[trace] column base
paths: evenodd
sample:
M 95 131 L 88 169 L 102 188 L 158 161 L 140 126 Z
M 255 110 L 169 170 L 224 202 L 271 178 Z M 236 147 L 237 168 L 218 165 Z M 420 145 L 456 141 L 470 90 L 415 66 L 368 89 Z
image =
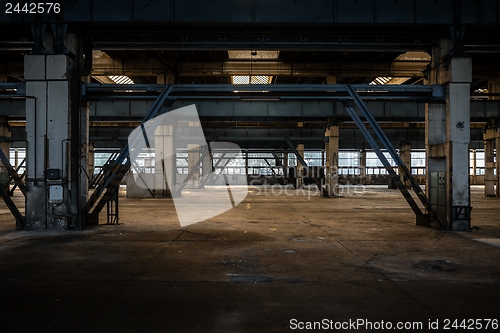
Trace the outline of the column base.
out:
M 26 220 L 26 230 L 34 230 L 41 231 L 47 229 L 47 223 L 46 219 L 47 213 L 46 201 L 44 200 L 46 197 L 46 187 L 44 183 L 34 185 L 36 184 L 33 182 L 28 182 L 27 186 L 26 201 L 26 208 L 25 212 Z
M 416 215 L 416 225 L 419 226 L 428 226 L 428 227 L 432 226 L 431 222 L 431 218 L 430 214 L 423 214 L 419 215 Z

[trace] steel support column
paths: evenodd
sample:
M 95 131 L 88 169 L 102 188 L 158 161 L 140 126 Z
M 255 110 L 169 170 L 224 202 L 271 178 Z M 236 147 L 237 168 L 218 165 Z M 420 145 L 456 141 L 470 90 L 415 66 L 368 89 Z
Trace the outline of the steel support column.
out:
M 61 230 L 69 228 L 80 228 L 79 209 L 79 184 L 81 147 L 80 142 L 80 92 L 79 61 L 65 54 L 45 55 L 34 55 L 25 55 L 25 67 L 26 95 L 31 97 L 26 100 L 26 125 L 28 146 L 27 153 L 27 186 L 26 209 L 26 229 L 44 230 L 46 229 Z M 66 43 L 70 45 L 77 45 L 75 36 L 68 36 Z M 72 49 L 72 54 L 79 54 L 78 49 Z
M 500 191 L 499 178 L 500 166 L 499 155 L 498 151 L 500 146 L 500 128 L 488 128 L 484 134 L 485 169 L 485 196 L 494 197 L 500 197 Z M 496 162 L 494 161 L 496 156 Z
M 364 176 L 365 178 L 367 174 L 366 171 L 366 151 L 365 149 L 361 149 L 359 153 L 359 163 L 360 177 L 363 181 Z
M 285 184 L 287 183 L 288 179 L 288 152 L 285 151 L 283 154 L 283 176 Z
M 155 197 L 172 197 L 172 193 L 174 190 L 175 186 L 168 183 L 166 179 L 175 179 L 176 167 L 176 150 L 174 136 L 174 127 L 165 125 L 157 128 L 154 133 L 155 161 L 154 186 L 154 193 Z M 175 152 L 169 155 L 164 155 L 165 152 Z M 172 175 L 167 175 L 168 170 L 172 171 Z
M 446 228 L 453 230 L 466 230 L 470 228 L 470 219 L 469 156 L 470 128 L 470 87 L 472 66 L 470 58 L 460 57 L 452 57 L 452 44 L 451 40 L 442 39 L 440 45 L 433 49 L 430 76 L 430 83 L 445 84 L 446 100 L 446 105 L 439 105 L 429 104 L 426 111 L 426 123 L 427 171 L 427 190 L 434 198 L 442 195 L 437 193 L 446 193 L 444 212 Z M 437 177 L 435 173 L 439 173 L 445 177 L 445 191 L 435 191 L 436 183 L 432 184 L 432 178 Z
M 328 137 L 328 142 L 325 143 L 326 157 L 325 179 L 326 191 L 324 192 L 324 196 L 329 197 L 338 197 L 338 160 L 339 138 L 339 126 L 331 126 L 325 131 L 325 136 Z
M 450 74 L 450 82 L 447 86 L 446 118 L 447 140 L 450 146 L 447 158 L 447 184 L 450 209 L 448 217 L 448 228 L 452 230 L 468 230 L 470 227 L 470 200 L 469 157 L 470 129 L 470 95 L 471 69 L 472 67 L 470 58 L 452 58 L 449 68 Z
M 495 169 L 495 161 L 494 163 L 495 155 L 495 140 L 487 139 L 486 137 L 487 133 L 485 133 L 484 148 L 485 172 L 485 181 L 484 179 L 485 186 L 484 191 L 485 189 L 484 195 L 487 197 L 492 197 L 496 196 L 495 189 L 496 182 Z
M 210 182 L 212 180 L 208 179 L 210 178 L 213 166 L 212 163 L 212 155 L 210 151 L 209 150 L 209 154 L 205 155 L 205 156 L 201 164 L 202 174 L 201 172 L 200 183 L 200 188 L 203 188 L 206 180 Z
M 296 188 L 299 189 L 304 185 L 304 178 L 308 172 L 309 174 L 308 169 L 305 169 L 304 164 L 300 162 L 300 159 L 304 160 L 304 145 L 303 143 L 299 143 L 296 148 L 297 153 L 296 166 Z
M 401 142 L 399 150 L 399 153 L 403 162 L 406 166 L 406 167 L 411 173 L 411 143 L 409 142 Z M 404 175 L 400 170 L 400 177 L 403 184 L 408 187 L 410 186 L 408 179 L 406 179 Z
M 11 137 L 11 133 L 10 128 L 7 117 L 0 117 L 0 138 L 3 138 L 3 140 L 0 140 L 0 148 L 6 156 L 10 156 L 10 148 L 11 144 L 6 139 Z M 3 171 L 4 167 L 3 168 L 3 163 L 0 163 L 0 170 Z
M 500 148 L 500 130 L 498 127 L 496 130 L 496 173 L 497 177 L 496 190 L 496 195 L 498 199 L 500 196 Z
M 200 151 L 199 153 L 200 145 L 198 144 L 188 144 L 188 170 L 190 170 L 191 176 L 187 184 L 187 188 L 195 189 L 200 187 L 200 159 Z M 194 124 L 190 124 L 190 126 L 197 126 Z M 210 155 L 205 155 L 208 156 Z

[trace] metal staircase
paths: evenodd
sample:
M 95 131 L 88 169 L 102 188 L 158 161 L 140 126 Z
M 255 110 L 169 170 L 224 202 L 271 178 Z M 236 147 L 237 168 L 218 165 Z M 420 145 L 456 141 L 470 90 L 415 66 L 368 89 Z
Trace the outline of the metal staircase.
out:
M 111 165 L 118 156 L 120 154 L 117 152 L 115 152 L 110 155 L 108 159 L 101 169 L 99 173 L 93 177 L 92 178 L 89 183 L 89 188 L 96 188 L 99 183 L 101 182 L 105 175 L 105 170 L 104 166 L 109 165 Z
M 99 214 L 106 204 L 108 207 L 108 224 L 116 224 L 118 220 L 118 193 L 120 184 L 126 174 L 129 171 L 130 167 L 127 162 L 126 164 L 115 164 L 110 167 L 109 171 L 105 173 L 105 176 L 96 188 L 100 189 L 101 195 L 97 199 L 91 212 L 89 212 L 86 221 L 88 225 L 98 224 Z M 114 205 L 114 209 L 110 207 L 110 205 Z M 113 222 L 110 222 L 112 218 Z
M 16 229 L 20 230 L 25 228 L 25 217 L 21 213 L 14 202 L 12 200 L 8 188 L 11 180 L 13 180 L 15 184 L 21 191 L 26 196 L 26 188 L 24 182 L 22 181 L 22 177 L 19 176 L 16 169 L 11 165 L 9 160 L 2 150 L 0 150 L 0 160 L 3 164 L 7 171 L 8 176 L 0 183 L 0 195 L 11 212 L 16 220 Z
M 410 193 L 392 167 L 376 142 L 352 106 L 346 101 L 342 99 L 342 103 L 349 114 L 389 173 L 392 177 L 394 182 L 416 215 L 416 219 L 417 225 L 430 225 L 437 227 L 444 228 L 444 224 L 438 217 L 428 198 L 417 183 L 398 153 L 381 128 L 353 86 L 346 84 L 345 88 L 348 93 L 385 148 L 389 153 L 398 166 L 400 171 L 409 182 L 416 195 L 423 205 L 427 213 L 422 212 L 419 206 L 415 201 Z
M 121 151 L 111 164 L 109 165 L 109 169 L 105 171 L 104 175 L 88 200 L 82 209 L 82 220 L 88 225 L 94 225 L 98 224 L 99 215 L 104 206 L 111 200 L 118 199 L 113 195 L 118 194 L 119 185 L 123 178 L 130 168 L 131 164 L 129 153 L 129 146 L 128 144 L 123 147 Z M 173 87 L 172 85 L 167 85 L 160 94 L 157 99 L 143 119 L 140 126 L 144 128 L 144 123 L 150 120 L 159 114 L 162 114 L 169 111 L 175 100 L 167 100 L 170 93 Z M 144 142 L 137 138 L 132 142 L 132 146 L 136 149 L 141 150 L 143 145 L 148 143 L 147 137 L 144 137 Z M 118 212 L 111 212 L 112 216 L 108 216 L 108 221 L 118 216 Z M 118 207 L 116 203 L 116 208 Z

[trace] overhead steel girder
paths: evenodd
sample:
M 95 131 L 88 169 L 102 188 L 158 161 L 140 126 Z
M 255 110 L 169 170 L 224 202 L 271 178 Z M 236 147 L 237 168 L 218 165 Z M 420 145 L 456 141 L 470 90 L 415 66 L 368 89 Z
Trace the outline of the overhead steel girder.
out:
M 173 87 L 171 97 L 181 93 L 195 95 L 198 93 L 235 93 L 235 89 L 239 92 L 266 92 L 295 93 L 302 97 L 309 93 L 326 93 L 339 92 L 346 93 L 345 85 L 339 84 L 265 84 L 259 85 L 255 84 L 243 85 L 221 84 L 175 84 Z M 444 89 L 442 85 L 381 85 L 359 84 L 353 85 L 358 92 L 373 92 L 373 95 L 383 98 L 390 98 L 387 93 L 424 94 L 430 97 L 445 99 Z M 138 92 L 159 92 L 163 90 L 166 85 L 160 84 L 135 84 L 131 85 L 109 84 L 82 84 L 82 95 L 87 96 L 98 93 L 111 93 L 119 91 Z M 332 94 L 328 98 L 333 99 Z M 385 95 L 376 95 L 382 93 Z
M 323 85 L 173 85 L 169 99 L 175 100 L 174 108 L 196 103 L 201 120 L 219 120 L 282 121 L 283 117 L 301 121 L 324 119 L 330 117 L 340 119 L 350 119 L 346 111 L 336 99 L 349 98 L 343 85 Z M 83 84 L 82 94 L 85 99 L 92 101 L 90 108 L 91 121 L 125 121 L 141 120 L 149 109 L 165 86 L 156 84 L 115 85 Z M 363 96 L 375 117 L 382 121 L 423 121 L 425 114 L 425 101 L 444 102 L 443 86 L 437 85 L 366 85 L 354 85 L 357 92 L 365 92 Z M 491 118 L 500 118 L 500 100 L 471 100 L 471 121 L 476 122 Z M 25 100 L 13 98 L 9 94 L 9 98 L 0 98 L 0 116 L 6 116 L 15 119 L 25 119 Z M 0 97 L 2 97 L 2 88 L 17 89 L 15 97 L 22 97 L 25 93 L 24 84 L 0 83 Z M 411 100 L 393 100 L 406 98 Z
M 415 77 L 423 77 L 423 71 L 430 61 L 397 61 L 381 63 L 317 62 L 295 62 L 273 61 L 262 61 L 234 61 L 212 62 L 201 62 L 179 63 L 177 76 L 212 76 L 223 75 L 227 76 L 236 75 L 261 75 L 284 76 L 323 76 L 332 75 L 348 77 L 370 76 Z
M 423 77 L 423 69 L 428 65 L 430 61 L 405 61 L 358 63 L 360 62 L 343 62 L 339 63 L 333 62 L 287 62 L 279 60 L 271 61 L 230 60 L 217 62 L 212 61 L 204 62 L 183 62 L 175 64 L 175 75 L 180 76 L 209 76 L 254 75 L 289 76 L 319 76 L 334 75 L 347 77 L 370 76 L 415 77 Z M 174 65 L 168 66 L 155 59 L 135 58 L 116 59 L 108 58 L 93 59 L 92 74 L 97 76 L 109 75 L 147 76 L 158 75 L 166 72 L 171 72 Z
M 289 84 L 253 85 L 241 85 L 219 84 L 214 85 L 204 84 L 200 85 L 190 84 L 176 84 L 173 89 L 169 99 L 174 100 L 209 100 L 220 101 L 225 100 L 258 101 L 303 100 L 339 100 L 349 98 L 343 85 L 311 84 L 294 85 Z M 387 100 L 406 100 L 441 103 L 445 103 L 444 88 L 440 85 L 379 85 L 359 84 L 355 88 L 362 93 L 365 98 Z M 91 101 L 110 99 L 115 100 L 124 99 L 128 100 L 139 99 L 156 99 L 157 91 L 162 89 L 164 85 L 139 84 L 131 85 L 115 85 L 87 84 L 82 86 L 82 94 L 86 100 Z
M 212 99 L 200 100 L 186 100 L 176 100 L 172 108 L 178 108 L 188 105 L 195 104 L 202 121 L 246 120 L 251 121 L 283 121 L 284 117 L 289 120 L 306 121 L 322 120 L 331 117 L 341 120 L 350 120 L 349 116 L 338 101 L 326 100 L 280 100 L 276 101 L 226 100 L 216 100 Z M 92 102 L 90 106 L 90 122 L 110 121 L 119 123 L 133 121 L 140 121 L 154 102 L 151 100 L 103 100 Z M 367 101 L 369 107 L 380 120 L 402 121 L 423 121 L 425 116 L 425 103 L 410 101 Z M 470 118 L 479 121 L 488 117 L 500 117 L 500 101 L 475 102 L 471 101 L 471 109 L 475 110 Z M 13 120 L 16 119 L 21 120 L 25 119 L 25 100 L 0 99 L 0 116 L 6 116 Z
M 358 62 L 316 62 L 312 61 L 288 62 L 279 60 L 273 61 L 234 61 L 182 62 L 175 64 L 165 64 L 155 59 L 149 58 L 128 58 L 120 59 L 101 58 L 93 60 L 91 75 L 103 77 L 111 75 L 144 76 L 155 76 L 167 73 L 172 73 L 175 66 L 175 75 L 180 77 L 203 76 L 263 75 L 278 76 L 322 77 L 329 75 L 348 77 L 424 77 L 423 71 L 429 62 L 424 60 L 414 61 L 370 62 L 366 63 Z M 474 63 L 473 68 L 473 78 L 489 78 L 499 76 L 500 68 L 495 64 Z M 5 61 L 0 63 L 3 68 L 2 72 L 7 76 L 24 77 L 24 61 Z M 114 83 L 108 77 L 108 83 Z

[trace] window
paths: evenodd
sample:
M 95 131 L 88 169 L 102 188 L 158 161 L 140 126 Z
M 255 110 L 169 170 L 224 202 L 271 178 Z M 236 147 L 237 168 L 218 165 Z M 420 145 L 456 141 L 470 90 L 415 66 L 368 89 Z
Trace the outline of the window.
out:
M 304 159 L 306 162 L 308 166 L 322 166 L 323 164 L 323 151 L 305 151 L 304 154 Z
M 411 154 L 411 173 L 414 175 L 424 175 L 426 172 L 426 155 L 425 151 L 412 151 Z
M 485 173 L 485 155 L 484 150 L 477 149 L 476 151 L 475 149 L 476 167 L 476 175 L 484 175 Z M 470 151 L 470 175 L 474 175 L 474 151 Z
M 360 162 L 360 153 L 357 151 L 339 151 L 338 156 L 338 174 L 353 175 L 360 174 L 359 170 Z
M 127 76 L 109 76 L 109 78 L 113 81 L 118 84 L 134 84 L 133 80 L 132 80 Z
M 272 76 L 232 76 L 232 84 L 236 85 L 251 84 L 270 84 L 271 82 Z

